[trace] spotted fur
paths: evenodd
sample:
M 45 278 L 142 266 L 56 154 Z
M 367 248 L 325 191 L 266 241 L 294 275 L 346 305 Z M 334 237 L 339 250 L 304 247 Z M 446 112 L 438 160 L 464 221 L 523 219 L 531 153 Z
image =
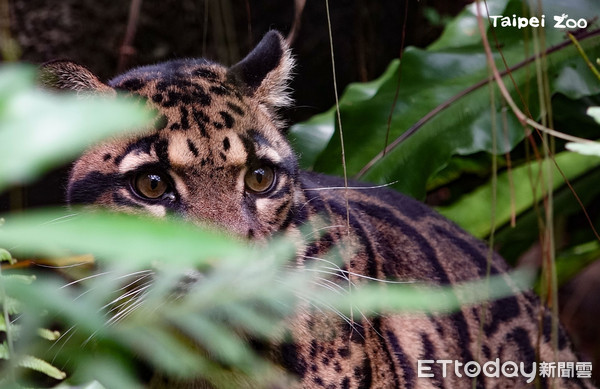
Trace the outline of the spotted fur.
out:
M 301 226 L 312 225 L 318 239 L 302 248 L 295 260 L 298 267 L 320 260 L 336 248 L 344 259 L 339 274 L 358 284 L 366 278 L 385 280 L 406 280 L 448 285 L 485 277 L 488 247 L 422 204 L 395 191 L 363 187 L 340 191 L 341 179 L 300 170 L 276 110 L 291 103 L 286 87 L 294 63 L 284 39 L 276 32 L 270 32 L 246 58 L 229 69 L 203 59 L 178 60 L 134 69 L 103 85 L 87 69 L 66 61 L 53 62 L 42 67 L 47 85 L 87 92 L 125 92 L 145 98 L 148 106 L 159 114 L 154 126 L 141 136 L 108 141 L 89 150 L 73 166 L 67 194 L 70 203 L 97 204 L 128 212 L 144 212 L 162 216 L 173 213 L 195 222 L 215 224 L 248 239 L 267 239 L 277 232 L 296 236 Z M 453 314 L 404 314 L 364 316 L 359 312 L 350 318 L 320 313 L 303 306 L 288 323 L 289 336 L 271 347 L 271 357 L 297 378 L 299 387 L 337 389 L 364 388 L 472 388 L 475 381 L 449 373 L 443 380 L 440 365 L 433 366 L 434 378 L 417 378 L 417 360 L 495 361 L 531 362 L 555 360 L 550 341 L 550 317 L 530 291 L 487 303 L 485 322 L 481 325 L 478 308 L 466 306 Z M 140 172 L 162 172 L 170 193 L 157 199 L 144 199 L 132 189 L 132 182 Z M 269 189 L 258 194 L 249 189 L 245 179 L 247 173 L 265 166 L 272 168 L 277 178 Z M 523 378 L 491 379 L 481 375 L 474 384 L 476 388 L 528 387 Z M 568 339 L 559 330 L 558 361 L 576 361 Z M 580 388 L 591 387 L 589 380 L 567 379 L 555 382 L 559 387 Z M 509 268 L 499 256 L 493 256 L 491 275 L 504 275 Z M 544 388 L 551 383 L 542 377 L 540 384 Z M 335 274 L 327 282 L 338 282 Z M 542 316 L 541 334 L 537 329 Z

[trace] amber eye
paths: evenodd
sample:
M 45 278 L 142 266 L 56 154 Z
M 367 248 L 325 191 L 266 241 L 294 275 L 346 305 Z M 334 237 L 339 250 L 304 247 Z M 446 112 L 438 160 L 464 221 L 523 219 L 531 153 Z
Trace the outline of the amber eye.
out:
M 261 166 L 261 167 L 249 169 L 245 176 L 245 184 L 248 189 L 252 192 L 259 194 L 268 191 L 272 187 L 275 180 L 275 174 L 273 168 L 269 166 Z
M 140 196 L 147 199 L 152 199 L 152 200 L 161 198 L 167 191 L 169 187 L 168 182 L 161 174 L 145 172 L 144 173 L 140 173 L 135 176 L 132 182 L 134 191 Z

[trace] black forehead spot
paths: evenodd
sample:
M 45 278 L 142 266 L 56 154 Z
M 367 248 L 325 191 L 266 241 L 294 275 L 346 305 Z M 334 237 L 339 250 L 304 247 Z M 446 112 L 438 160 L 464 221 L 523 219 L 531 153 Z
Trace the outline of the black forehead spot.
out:
M 203 87 L 199 85 L 196 85 L 191 91 L 191 95 L 194 103 L 195 102 L 200 104 L 203 106 L 208 106 L 210 105 L 212 100 L 211 99 L 210 95 L 206 93 Z
M 243 116 L 245 113 L 243 109 L 239 106 L 231 102 L 227 102 L 227 106 L 235 113 L 241 116 Z
M 197 122 L 209 123 L 210 121 L 210 119 L 203 111 L 194 109 L 192 113 L 194 118 Z
M 224 111 L 220 111 L 219 114 L 222 118 L 222 122 L 214 122 L 213 124 L 217 129 L 221 129 L 225 127 L 228 128 L 232 128 L 235 123 L 235 121 L 232 116 L 228 113 Z
M 192 71 L 192 75 L 199 77 L 204 78 L 210 81 L 214 82 L 218 81 L 219 78 L 216 73 L 209 69 L 202 67 L 201 67 Z
M 209 90 L 210 90 L 210 92 L 219 96 L 231 95 L 231 91 L 228 88 L 223 85 L 219 85 L 217 86 L 211 86 Z
M 198 157 L 199 156 L 199 152 L 197 148 L 190 138 L 188 138 L 187 141 L 188 148 L 190 151 L 194 156 L 194 157 Z
M 133 92 L 137 91 L 141 89 L 146 85 L 145 81 L 139 78 L 130 78 L 132 79 L 127 79 L 118 84 L 117 87 L 118 89 L 122 89 Z
M 204 112 L 199 110 L 193 109 L 192 112 L 192 116 L 197 125 L 200 132 L 203 137 L 208 137 L 208 135 L 206 129 L 206 125 L 210 120 L 206 114 Z
M 158 139 L 154 144 L 154 148 L 157 156 L 160 161 L 168 165 L 169 165 L 169 160 L 168 151 L 169 141 L 166 139 Z
M 172 107 L 181 104 L 187 105 L 192 103 L 199 104 L 203 106 L 210 106 L 212 99 L 210 95 L 205 90 L 202 85 L 197 84 L 187 79 L 181 78 L 166 78 L 166 77 L 156 83 L 156 88 L 158 92 L 151 96 L 152 101 L 164 107 Z
M 109 153 L 107 153 L 103 155 L 103 161 L 106 162 L 112 158 L 111 154 Z
M 194 74 L 194 70 L 201 69 L 212 63 L 204 59 L 180 59 L 161 63 L 154 65 L 148 65 L 136 68 L 112 79 L 108 84 L 113 87 L 133 91 L 141 89 L 147 82 L 158 79 L 157 75 L 161 75 L 165 80 L 176 79 L 188 79 Z M 215 72 L 208 72 L 218 78 Z M 211 75 L 207 74 L 205 78 L 210 79 Z
M 188 130 L 190 126 L 189 125 L 188 117 L 188 113 L 187 109 L 183 106 L 180 106 L 181 122 L 181 129 L 186 130 Z
M 230 142 L 228 137 L 225 137 L 223 141 L 223 146 L 225 151 L 228 151 L 230 147 Z

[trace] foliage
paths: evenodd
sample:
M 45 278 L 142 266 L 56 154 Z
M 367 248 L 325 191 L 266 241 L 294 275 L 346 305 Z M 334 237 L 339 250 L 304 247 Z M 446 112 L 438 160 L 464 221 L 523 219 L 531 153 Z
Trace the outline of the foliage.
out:
M 543 154 L 541 135 L 525 128 L 508 108 L 496 85 L 490 81 L 473 3 L 448 24 L 442 36 L 426 49 L 410 47 L 403 52 L 402 61 L 394 60 L 382 76 L 372 82 L 350 85 L 341 98 L 339 107 L 345 142 L 345 159 L 349 177 L 390 186 L 419 199 L 424 199 L 427 192 L 433 195 L 440 211 L 466 229 L 483 238 L 493 230 L 501 231 L 496 242 L 509 260 L 515 261 L 525 250 L 526 246 L 503 245 L 516 240 L 532 243 L 539 235 L 536 223 L 518 223 L 514 228 L 514 219 L 530 220 L 528 215 L 544 195 L 543 181 L 535 171 L 536 167 L 555 162 L 531 160 L 535 155 L 532 144 Z M 556 130 L 580 137 L 596 139 L 600 126 L 585 115 L 586 109 L 599 100 L 600 82 L 564 30 L 552 28 L 552 15 L 568 14 L 571 19 L 587 18 L 588 30 L 575 33 L 582 50 L 593 62 L 600 57 L 600 31 L 598 21 L 589 15 L 600 15 L 600 4 L 591 0 L 564 1 L 546 0 L 542 6 L 548 25 L 545 29 L 491 28 L 486 22 L 488 39 L 494 45 L 495 64 L 502 71 L 504 83 L 521 110 L 536 119 L 553 120 Z M 290 139 L 300 151 L 302 166 L 326 173 L 342 175 L 341 145 L 334 108 L 290 129 Z M 555 147 L 558 166 L 554 168 L 553 186 L 557 193 L 568 189 L 566 180 L 577 186 L 597 172 L 599 160 L 594 156 L 584 157 L 561 151 L 565 143 L 558 140 Z M 528 5 L 518 0 L 486 1 L 490 15 L 527 15 Z M 540 108 L 541 97 L 538 92 L 539 73 L 548 79 L 553 105 Z M 590 201 L 600 194 L 600 188 L 589 185 L 576 193 Z M 545 59 L 536 61 L 535 46 L 539 47 L 541 38 L 531 31 L 542 33 L 545 40 Z M 573 144 L 568 147 L 579 150 L 598 149 L 596 142 L 583 145 Z M 496 183 L 491 162 L 494 158 L 500 170 Z M 571 197 L 567 208 L 571 209 L 576 201 Z M 592 238 L 589 226 L 581 227 L 588 230 L 587 237 Z M 390 146 L 384 155 L 383 150 L 386 145 Z M 392 111 L 396 91 L 398 96 Z M 552 112 L 552 119 L 544 115 Z
M 380 78 L 370 83 L 351 85 L 344 94 L 340 103 L 343 127 L 346 137 L 346 160 L 349 174 L 380 184 L 398 181 L 393 186 L 401 191 L 419 198 L 423 198 L 430 177 L 442 169 L 453 155 L 470 155 L 481 151 L 494 152 L 491 129 L 490 96 L 487 65 L 474 19 L 474 3 L 453 21 L 443 36 L 426 50 L 409 47 L 404 51 L 401 72 L 399 61 L 394 61 Z M 564 45 L 566 37 L 547 28 L 548 77 L 553 80 L 552 91 L 574 98 L 600 93 L 600 83 L 586 70 L 586 65 L 572 45 Z M 327 113 L 291 128 L 291 137 L 302 150 L 303 165 L 325 173 L 341 174 L 339 135 L 334 135 L 334 108 Z M 512 70 L 511 77 L 521 93 L 529 93 L 525 102 L 529 112 L 538 118 L 540 110 L 535 85 L 534 54 L 524 52 L 524 30 L 507 28 L 495 31 L 504 59 Z M 505 108 L 495 89 L 496 145 L 495 153 L 502 153 L 511 149 L 526 135 L 514 116 L 503 114 Z M 388 119 L 398 84 L 400 95 L 394 108 L 389 133 L 390 142 L 404 136 L 403 141 L 365 171 L 367 164 L 380 153 L 385 144 Z M 599 7 L 594 2 L 576 1 L 567 5 L 560 2 L 563 12 L 575 17 L 596 14 Z M 488 1 L 491 15 L 511 15 L 513 9 L 520 9 L 522 3 L 515 1 Z M 582 46 L 591 57 L 600 57 L 600 38 L 594 33 L 581 40 Z M 559 5 L 547 0 L 543 6 L 553 9 Z M 502 59 L 497 52 L 496 64 L 502 68 Z M 422 120 L 431 112 L 435 113 L 428 122 Z M 419 136 L 411 136 L 413 131 L 417 131 Z M 513 98 L 519 98 L 513 89 Z M 398 83 L 399 72 L 402 78 Z

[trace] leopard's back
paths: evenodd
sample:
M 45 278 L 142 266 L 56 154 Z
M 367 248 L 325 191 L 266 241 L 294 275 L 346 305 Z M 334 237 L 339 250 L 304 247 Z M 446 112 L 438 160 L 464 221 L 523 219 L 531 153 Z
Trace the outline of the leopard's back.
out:
M 453 313 L 420 313 L 383 315 L 365 318 L 359 310 L 353 319 L 353 325 L 338 319 L 337 328 L 345 328 L 344 336 L 316 344 L 309 338 L 302 346 L 296 345 L 299 357 L 295 362 L 296 372 L 317 387 L 355 388 L 364 387 L 448 387 L 471 387 L 473 379 L 466 376 L 456 377 L 453 364 L 447 366 L 447 373 L 443 374 L 443 365 L 433 361 L 476 361 L 482 366 L 488 361 L 524 363 L 527 373 L 540 361 L 552 361 L 555 357 L 551 341 L 551 316 L 540 304 L 538 298 L 530 291 L 520 293 L 507 273 L 510 269 L 500 256 L 493 254 L 488 274 L 505 279 L 507 288 L 515 290 L 515 294 L 484 304 L 485 319 L 482 325 L 480 305 L 466 306 Z M 342 271 L 354 284 L 364 282 L 363 275 L 370 279 L 400 281 L 448 286 L 484 279 L 488 271 L 489 247 L 422 203 L 395 191 L 353 182 L 349 191 L 344 191 L 344 181 L 340 178 L 305 172 L 300 175 L 310 213 L 329 215 L 331 224 L 341 227 L 322 235 L 309 250 L 311 258 L 326 257 L 326 253 L 337 244 L 343 244 L 346 239 L 345 221 L 350 220 L 351 235 L 360 241 L 351 261 L 345 261 Z M 477 377 L 476 387 L 530 387 L 523 376 L 508 378 L 489 378 L 482 374 Z M 578 359 L 573 352 L 567 335 L 559 327 L 557 361 L 574 362 Z M 586 387 L 590 383 L 582 380 L 568 380 L 557 383 L 561 387 Z M 434 374 L 431 378 L 419 377 L 418 360 L 430 362 L 426 374 Z M 303 333 L 317 324 L 310 319 L 302 322 L 298 332 Z M 544 387 L 551 384 L 542 376 L 539 383 Z M 318 332 L 332 327 L 327 320 Z M 350 213 L 346 213 L 346 195 Z M 358 365 L 361 373 L 356 375 Z
M 135 69 L 103 84 L 85 68 L 63 60 L 43 66 L 43 79 L 54 87 L 109 94 L 119 90 L 145 98 L 149 108 L 158 111 L 155 126 L 139 136 L 110 140 L 87 151 L 75 164 L 69 181 L 68 196 L 70 202 L 101 205 L 120 211 L 150 213 L 161 217 L 173 212 L 193 222 L 215 224 L 245 238 L 262 240 L 279 233 L 297 237 L 310 228 L 315 239 L 301 247 L 295 260 L 298 267 L 321 266 L 323 286 L 346 291 L 354 285 L 374 281 L 384 289 L 387 281 L 450 286 L 484 278 L 488 271 L 488 247 L 423 204 L 394 191 L 353 183 L 346 190 L 341 179 L 299 170 L 297 161 L 276 110 L 291 103 L 286 88 L 293 62 L 286 43 L 278 33 L 271 31 L 246 58 L 229 69 L 205 60 L 180 60 Z M 448 360 L 466 362 L 506 361 L 523 362 L 530 372 L 533 362 L 556 359 L 563 362 L 576 361 L 567 338 L 560 330 L 557 351 L 551 347 L 551 320 L 531 291 L 485 303 L 485 318 L 481 324 L 479 306 L 464 306 L 453 313 L 423 313 L 372 315 L 358 311 L 349 316 L 322 313 L 310 306 L 300 307 L 287 324 L 289 334 L 270 348 L 270 356 L 297 377 L 300 388 L 367 388 L 472 387 L 472 378 L 456 376 L 450 366 L 444 379 L 441 364 L 430 364 L 432 377 L 419 377 L 419 360 L 431 361 Z M 476 387 L 526 387 L 525 378 L 489 378 L 480 373 Z M 507 274 L 508 267 L 501 257 L 492 256 L 488 272 L 505 280 L 508 287 L 516 289 Z M 561 387 L 588 387 L 589 381 L 573 379 L 560 382 Z M 338 263 L 331 260 L 336 253 L 342 260 Z

